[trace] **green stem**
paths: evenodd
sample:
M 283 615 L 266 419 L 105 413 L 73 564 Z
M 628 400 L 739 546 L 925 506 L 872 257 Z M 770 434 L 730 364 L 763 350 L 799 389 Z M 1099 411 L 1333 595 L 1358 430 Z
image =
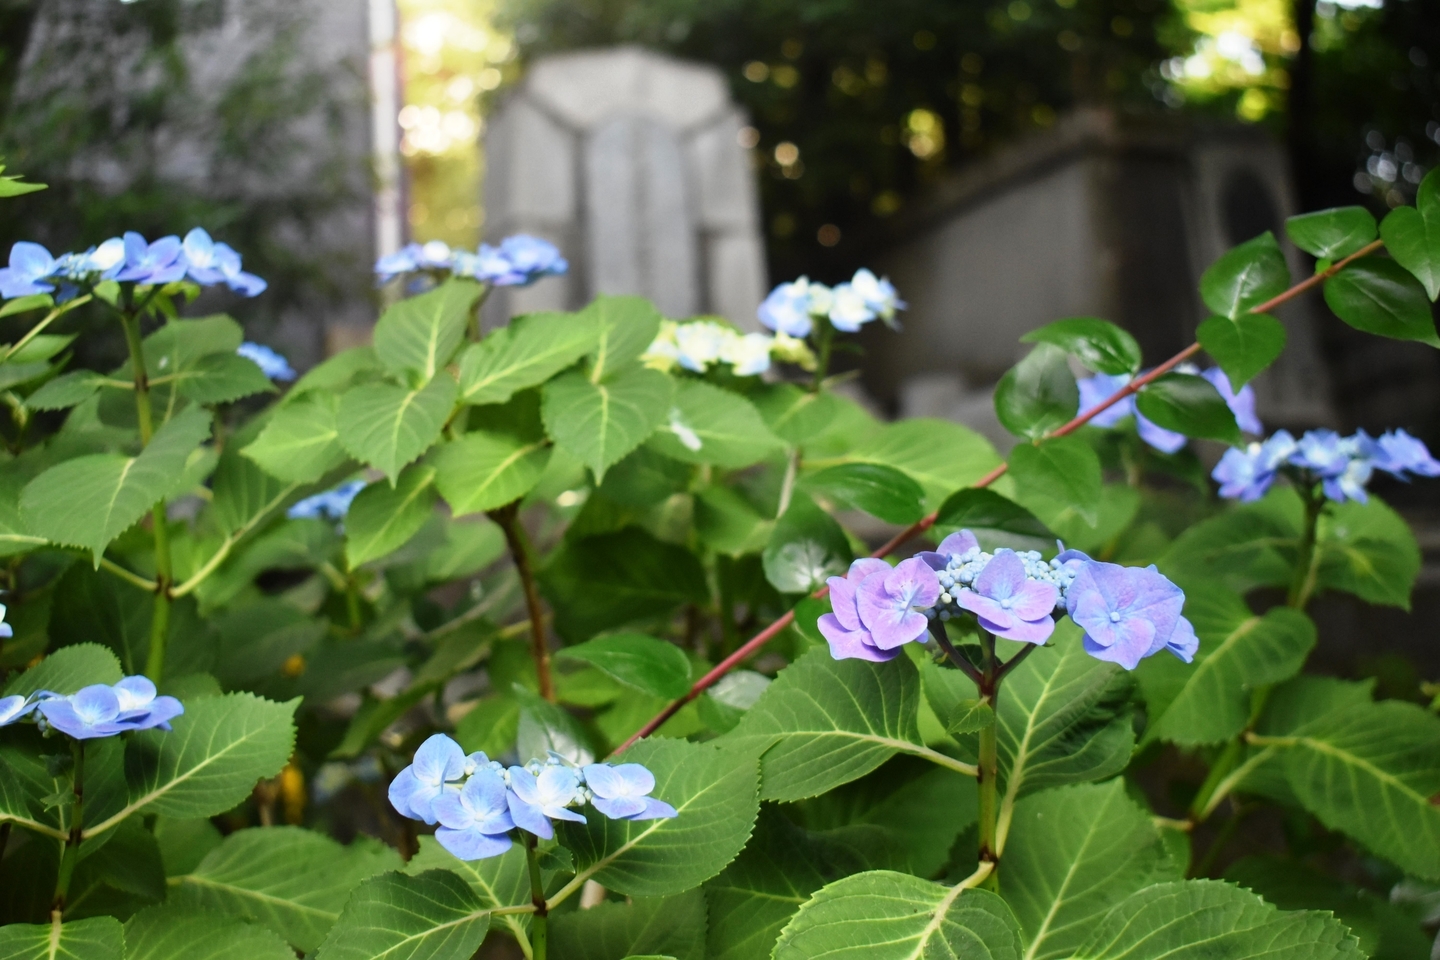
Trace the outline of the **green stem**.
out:
M 1305 519 L 1298 550 L 1296 565 L 1286 603 L 1293 608 L 1303 610 L 1314 591 L 1318 576 L 1318 554 L 1316 549 L 1318 525 L 1325 503 L 1323 495 L 1317 495 L 1313 485 L 1297 485 L 1305 501 Z
M 996 720 L 992 718 L 991 722 L 981 729 L 979 736 L 977 782 L 978 788 L 978 859 L 981 864 L 990 863 L 994 867 L 979 884 L 988 890 L 999 891 L 997 837 L 998 807 L 998 749 Z M 995 711 L 998 686 L 997 668 L 993 636 L 982 630 L 980 634 L 981 645 L 984 652 L 979 689 L 981 701 L 987 704 Z
M 816 318 L 814 322 L 818 341 L 817 364 L 812 384 L 812 392 L 819 392 L 828 373 L 828 369 L 831 357 L 834 329 L 827 318 Z
M 534 912 L 532 918 L 530 935 L 533 960 L 546 960 L 547 942 L 547 926 L 548 908 L 544 892 L 543 881 L 536 853 L 537 839 L 526 831 L 525 838 L 527 861 Z
M 79 855 L 83 834 L 83 795 L 84 741 L 76 740 L 71 742 L 74 761 L 72 793 L 74 798 L 72 807 L 70 828 L 61 859 L 52 905 L 52 917 L 63 913 L 69 887 Z
M 482 291 L 476 301 L 471 308 L 470 319 L 467 332 L 470 340 L 477 342 L 482 339 L 481 318 L 481 310 L 492 288 L 490 284 L 482 284 Z
M 1212 805 L 1212 800 L 1219 785 L 1224 781 L 1240 762 L 1243 751 L 1243 742 L 1240 737 L 1227 743 L 1213 765 L 1190 807 L 1190 819 L 1194 822 L 1201 822 L 1207 817 Z

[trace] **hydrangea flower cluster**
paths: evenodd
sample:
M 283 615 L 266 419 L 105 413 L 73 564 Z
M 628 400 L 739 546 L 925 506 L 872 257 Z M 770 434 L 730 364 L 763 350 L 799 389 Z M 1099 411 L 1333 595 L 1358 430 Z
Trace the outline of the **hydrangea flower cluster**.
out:
M 1199 645 L 1192 626 L 1182 615 L 1185 594 L 1153 566 L 1138 569 L 1094 560 L 1078 550 L 1064 550 L 1048 562 L 1036 551 L 1018 552 L 1004 548 L 985 553 L 972 532 L 965 529 L 947 537 L 935 551 L 925 551 L 892 567 L 883 560 L 868 558 L 855 561 L 846 576 L 828 580 L 833 612 L 820 617 L 818 626 L 836 659 L 857 658 L 883 662 L 897 656 L 905 642 L 925 642 L 933 621 L 944 622 L 968 612 L 991 635 L 1042 645 L 1054 631 L 1056 616 L 1067 614 L 1084 630 L 1084 648 L 1090 655 L 1134 670 L 1141 659 L 1165 650 L 1190 663 Z
M 768 371 L 772 358 L 798 364 L 807 369 L 814 369 L 815 357 L 804 341 L 779 333 L 772 337 L 759 333 L 743 334 L 723 322 L 705 319 L 679 323 L 668 320 L 663 322 L 659 333 L 641 358 L 646 365 L 667 373 L 678 367 L 701 374 L 721 364 L 728 364 L 735 376 L 755 376 Z
M 1280 430 L 1265 441 L 1228 449 L 1212 472 L 1222 497 L 1249 502 L 1262 498 L 1281 474 L 1289 475 L 1295 482 L 1309 486 L 1319 482 L 1327 499 L 1341 503 L 1351 500 L 1367 502 L 1366 486 L 1377 468 L 1405 481 L 1412 476 L 1440 477 L 1440 462 L 1433 457 L 1424 443 L 1403 430 L 1393 430 L 1375 438 L 1361 430 L 1346 438 L 1328 429 L 1307 431 L 1298 441 L 1288 431 Z
M 69 697 L 42 690 L 28 696 L 14 695 L 0 698 L 0 727 L 31 717 L 44 731 L 53 729 L 79 740 L 102 738 L 126 732 L 156 728 L 171 730 L 169 721 L 184 713 L 183 705 L 174 697 L 158 696 L 154 684 L 144 676 L 137 675 L 124 678 L 114 685 L 98 684 L 87 686 Z
M 554 244 L 536 237 L 521 234 L 505 238 L 498 247 L 482 244 L 476 252 L 452 248 L 442 241 L 433 240 L 423 244 L 411 243 L 398 251 L 379 258 L 375 266 L 377 281 L 382 285 L 400 276 L 412 273 L 428 274 L 433 280 L 448 275 L 468 277 L 495 286 L 526 286 L 545 276 L 565 274 L 569 265 Z
M 610 819 L 646 820 L 678 817 L 673 806 L 649 796 L 655 786 L 654 775 L 640 764 L 588 764 L 580 767 L 552 753 L 548 759 L 508 768 L 478 752 L 467 756 L 457 742 L 444 734 L 434 734 L 421 745 L 413 759 L 391 782 L 388 796 L 393 807 L 404 816 L 437 826 L 436 840 L 460 860 L 474 860 L 503 854 L 513 845 L 512 831 L 520 829 L 547 840 L 554 836 L 553 820 L 586 823 L 585 816 L 570 808 L 587 803 Z
M 290 381 L 296 379 L 296 373 L 283 355 L 266 346 L 251 342 L 245 342 L 235 351 L 238 355 L 254 362 L 271 381 Z
M 907 308 L 889 280 L 877 277 L 871 270 L 862 268 L 856 272 L 850 281 L 831 287 L 810 281 L 805 277 L 775 287 L 758 309 L 758 319 L 767 328 L 794 338 L 805 338 L 812 332 L 815 318 L 826 318 L 837 331 L 854 333 L 867 323 L 877 319 L 893 325 L 896 311 Z
M 1134 416 L 1138 434 L 1147 445 L 1166 454 L 1176 453 L 1187 444 L 1187 438 L 1182 434 L 1159 427 L 1140 413 L 1133 394 L 1103 411 L 1089 421 L 1093 426 L 1110 428 L 1128 416 Z M 1212 383 L 1230 408 L 1240 429 L 1245 433 L 1260 435 L 1265 430 L 1255 411 L 1255 397 L 1253 389 L 1247 384 L 1238 391 L 1234 391 L 1227 376 L 1217 367 L 1201 371 L 1193 365 L 1184 364 L 1176 368 L 1178 372 L 1199 375 Z M 1080 400 L 1077 414 L 1083 414 L 1098 406 L 1132 381 L 1129 375 L 1096 374 L 1078 381 Z
M 55 258 L 43 245 L 23 240 L 12 245 L 8 266 L 0 269 L 0 299 L 56 292 L 59 283 L 58 299 L 67 300 L 78 294 L 80 288 L 109 280 L 146 285 L 159 285 L 187 279 L 202 286 L 225 285 L 244 296 L 255 297 L 268 287 L 264 280 L 243 270 L 240 255 L 226 243 L 214 241 L 205 230 L 196 226 L 182 239 L 172 234 L 151 242 L 133 230 L 80 253 L 67 253 Z
M 289 508 L 286 515 L 290 519 L 327 519 L 338 522 L 344 519 L 354 499 L 366 485 L 365 481 L 356 480 L 344 483 L 331 490 L 322 492 L 300 500 Z

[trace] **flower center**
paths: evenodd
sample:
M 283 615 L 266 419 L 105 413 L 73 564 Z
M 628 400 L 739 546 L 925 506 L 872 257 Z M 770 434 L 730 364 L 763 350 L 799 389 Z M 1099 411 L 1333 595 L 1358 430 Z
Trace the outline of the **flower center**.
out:
M 1000 604 L 1002 608 L 1008 610 L 1012 608 L 1014 602 L 1013 598 L 1007 597 L 1000 600 Z
M 1121 614 L 1117 611 L 1113 611 L 1109 613 L 1109 618 L 1112 623 L 1116 623 L 1120 622 L 1121 618 Z

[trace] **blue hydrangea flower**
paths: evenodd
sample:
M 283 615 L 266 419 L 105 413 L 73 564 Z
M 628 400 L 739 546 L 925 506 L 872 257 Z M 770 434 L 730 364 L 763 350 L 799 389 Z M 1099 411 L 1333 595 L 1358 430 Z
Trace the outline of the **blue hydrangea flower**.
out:
M 1257 436 L 1263 434 L 1264 428 L 1255 411 L 1256 400 L 1253 388 L 1248 383 L 1237 392 L 1233 390 L 1227 375 L 1218 366 L 1202 371 L 1199 375 L 1212 383 L 1225 401 L 1235 417 L 1237 425 L 1241 431 Z
M 290 366 L 285 357 L 269 347 L 251 342 L 245 342 L 235 351 L 238 355 L 254 362 L 269 379 L 276 381 L 290 381 L 296 379 L 296 373 Z
M 502 776 L 487 766 L 476 770 L 458 791 L 448 790 L 432 802 L 434 817 L 441 825 L 434 835 L 441 846 L 460 859 L 470 861 L 498 855 L 507 851 L 513 845 L 508 833 L 516 826 L 509 812 L 506 784 Z
M 836 659 L 857 658 L 877 662 L 885 662 L 899 655 L 901 651 L 899 646 L 881 647 L 869 628 L 862 619 L 857 602 L 857 591 L 866 580 L 872 577 L 884 578 L 893 570 L 885 561 L 873 558 L 860 558 L 852 563 L 845 577 L 828 578 L 829 594 L 833 612 L 820 617 L 817 626 L 829 644 L 832 657 Z
M 1185 435 L 1160 427 L 1139 413 L 1135 398 L 1132 394 L 1110 406 L 1089 421 L 1093 426 L 1110 428 L 1128 416 L 1134 416 L 1137 433 L 1146 444 L 1163 453 L 1175 454 L 1188 442 Z M 1248 384 L 1237 393 L 1231 390 L 1229 379 L 1218 367 L 1203 371 L 1187 365 L 1179 368 L 1181 372 L 1195 373 L 1210 381 L 1226 401 L 1242 430 L 1259 435 L 1264 427 L 1255 415 L 1255 399 L 1253 390 Z M 1130 375 L 1095 374 L 1077 382 L 1081 394 L 1077 414 L 1083 414 L 1095 408 L 1130 382 Z
M 1368 502 L 1368 495 L 1365 488 L 1373 473 L 1373 464 L 1367 459 L 1355 458 L 1348 461 L 1338 475 L 1323 479 L 1322 488 L 1326 497 L 1334 502 L 1341 503 L 1352 500 L 1362 503 Z
M 1412 436 L 1401 428 L 1385 433 L 1369 442 L 1368 447 L 1375 467 L 1404 480 L 1406 473 L 1427 477 L 1440 477 L 1440 462 L 1433 457 L 1424 442 Z
M 550 819 L 560 819 L 583 823 L 587 821 L 584 816 L 566 808 L 581 798 L 580 776 L 573 768 L 553 762 L 542 766 L 537 775 L 524 767 L 513 766 L 508 769 L 509 792 L 507 801 L 510 815 L 516 826 L 544 839 L 551 839 L 555 835 Z
M 186 275 L 188 265 L 183 255 L 182 242 L 178 236 L 168 235 L 149 244 L 140 233 L 129 231 L 123 237 L 126 257 L 123 267 L 116 275 L 116 280 L 157 285 L 178 281 Z
M 834 329 L 844 332 L 857 333 L 864 324 L 877 318 L 878 314 L 869 306 L 865 298 L 849 283 L 843 283 L 833 288 L 831 305 L 827 315 Z
M 940 584 L 935 572 L 922 558 L 912 557 L 887 570 L 866 577 L 855 590 L 855 601 L 860 620 L 869 632 L 872 644 L 882 650 L 892 650 L 915 640 L 926 641 L 928 629 L 928 621 L 924 611 L 934 606 L 940 594 Z
M 676 359 L 680 366 L 694 372 L 704 372 L 719 360 L 728 335 L 734 335 L 733 331 L 721 324 L 709 321 L 701 321 L 677 325 L 674 332 L 676 346 Z
M 1127 670 L 1133 670 L 1143 658 L 1167 649 L 1186 663 L 1191 662 L 1198 647 L 1198 640 L 1190 623 L 1182 614 L 1185 594 L 1152 565 L 1145 568 L 1131 568 L 1086 559 L 1067 592 L 1066 608 L 1073 621 L 1084 630 L 1083 645 L 1087 653 L 1098 659 L 1119 664 Z
M 375 268 L 378 282 L 382 284 L 386 283 L 398 276 L 418 269 L 417 257 L 420 247 L 416 244 L 410 244 L 398 251 L 382 256 L 376 261 Z
M 4 604 L 0 604 L 0 638 L 9 638 L 13 636 L 13 627 L 9 624 L 4 622 L 4 617 L 6 616 L 8 608 Z
M 331 490 L 316 494 L 301 500 L 287 510 L 287 517 L 291 519 L 329 519 L 333 521 L 341 521 L 345 517 L 355 496 L 366 486 L 366 482 L 357 480 L 345 483 Z
M 257 296 L 269 287 L 265 280 L 241 270 L 241 259 L 239 254 L 227 244 L 213 241 L 206 231 L 198 227 L 189 232 L 182 243 L 183 257 L 189 278 L 200 284 L 208 286 L 223 283 L 232 290 L 247 297 Z
M 511 265 L 513 272 L 522 278 L 513 282 L 507 277 L 504 283 L 497 279 L 495 285 L 528 285 L 543 277 L 564 274 L 568 269 L 568 262 L 562 257 L 558 248 L 548 241 L 532 236 L 521 234 L 505 238 L 500 245 L 500 253 Z
M 20 241 L 13 245 L 10 254 L 8 267 L 0 269 L 0 297 L 11 298 L 53 292 L 55 286 L 38 282 L 54 275 L 60 265 L 44 246 L 26 241 Z
M 146 677 L 127 677 L 114 686 L 99 684 L 87 686 L 71 696 L 43 699 L 38 704 L 38 710 L 48 726 L 76 739 L 89 739 L 106 737 L 125 732 L 155 728 L 169 729 L 168 721 L 184 712 L 181 704 L 174 697 L 156 697 L 154 685 Z
M 19 695 L 12 695 L 0 698 L 0 727 L 15 723 L 29 715 L 38 705 L 38 698 Z
M 721 345 L 720 361 L 731 364 L 734 376 L 754 376 L 767 372 L 771 363 L 771 352 L 775 343 L 774 339 L 759 333 L 739 334 L 732 331 Z
M 648 796 L 656 786 L 653 774 L 640 764 L 627 763 L 614 766 L 602 764 L 589 764 L 582 769 L 586 784 L 591 794 L 591 804 L 609 818 L 635 821 L 677 817 L 678 813 L 672 805 Z
M 388 797 L 393 807 L 404 816 L 431 824 L 437 822 L 437 812 L 433 809 L 437 800 L 448 792 L 452 795 L 459 790 L 458 782 L 466 775 L 467 758 L 459 744 L 445 734 L 435 734 L 428 738 L 417 750 L 411 764 L 401 770 L 391 782 L 388 792 Z M 501 780 L 501 803 L 504 804 L 504 784 Z
M 757 310 L 758 320 L 767 328 L 797 338 L 807 337 L 813 328 L 813 316 L 824 316 L 830 312 L 833 297 L 829 289 L 823 285 L 811 282 L 803 276 L 793 282 L 780 284 L 773 289 Z
M 897 310 L 906 309 L 908 305 L 898 297 L 898 292 L 887 278 L 878 278 L 870 269 L 862 268 L 852 276 L 849 286 L 864 302 L 871 311 L 886 322 L 892 321 Z
M 1001 549 L 986 565 L 970 586 L 961 587 L 954 595 L 956 605 L 975 614 L 981 627 L 997 637 L 1042 644 L 1054 631 L 1053 612 L 1059 599 L 1059 589 L 1052 583 L 1030 579 L 1026 574 L 1026 563 L 1013 551 Z
M 157 696 L 156 686 L 147 677 L 137 675 L 124 678 L 112 687 L 118 701 L 120 712 L 115 722 L 125 729 L 148 729 L 154 727 L 170 730 L 169 721 L 185 712 L 179 700 L 170 696 Z
M 120 237 L 112 237 L 76 258 L 73 275 L 77 278 L 99 273 L 102 280 L 114 279 L 124 266 L 126 258 L 124 239 Z
M 1296 451 L 1297 445 L 1292 435 L 1281 429 L 1263 443 L 1252 443 L 1244 448 L 1229 448 L 1212 472 L 1212 476 L 1220 485 L 1220 497 L 1250 502 L 1260 499 L 1270 489 L 1280 469 Z

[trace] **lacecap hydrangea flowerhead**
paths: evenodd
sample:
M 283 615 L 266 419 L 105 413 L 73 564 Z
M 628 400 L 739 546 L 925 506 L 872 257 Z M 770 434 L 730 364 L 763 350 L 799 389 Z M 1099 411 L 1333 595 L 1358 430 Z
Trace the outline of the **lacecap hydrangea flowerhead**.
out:
M 703 318 L 684 322 L 663 320 L 660 331 L 641 359 L 648 366 L 666 373 L 681 369 L 699 374 L 727 366 L 734 376 L 756 376 L 769 370 L 772 358 L 798 364 L 807 369 L 814 369 L 815 357 L 805 342 L 782 333 L 770 336 L 760 333 L 742 333 L 725 322 Z
M 572 808 L 587 805 L 610 819 L 645 820 L 677 817 L 675 807 L 648 795 L 655 789 L 654 775 L 640 764 L 574 764 L 557 755 L 509 768 L 479 752 L 466 755 L 457 742 L 443 734 L 434 734 L 417 749 L 412 763 L 399 772 L 389 786 L 389 802 L 403 816 L 437 826 L 436 841 L 461 860 L 475 860 L 502 854 L 511 847 L 517 829 L 546 840 L 554 836 L 554 820 L 586 823 L 586 817 Z
M 158 696 L 154 684 L 144 676 L 137 675 L 124 678 L 113 685 L 97 684 L 88 686 L 71 695 L 64 696 L 48 691 L 38 691 L 27 696 L 15 695 L 0 698 L 0 727 L 28 719 L 33 721 L 45 732 L 59 732 L 77 740 L 103 738 L 127 732 L 157 728 L 170 730 L 169 721 L 184 713 L 182 703 L 172 696 Z
M 424 274 L 434 281 L 449 276 L 467 277 L 494 286 L 526 286 L 543 277 L 564 274 L 568 269 L 568 263 L 554 244 L 540 238 L 521 234 L 506 238 L 497 246 L 483 244 L 474 252 L 452 248 L 442 241 L 433 240 L 423 244 L 411 243 L 397 252 L 380 257 L 375 264 L 376 281 L 382 285 L 407 274 Z
M 856 272 L 850 281 L 831 287 L 811 281 L 805 277 L 776 286 L 759 307 L 757 313 L 760 322 L 769 329 L 801 340 L 811 334 L 816 319 L 825 318 L 838 331 L 854 333 L 867 323 L 878 319 L 893 326 L 896 311 L 907 308 L 888 279 L 878 277 L 870 270 L 862 268 Z
M 1366 488 L 1376 469 L 1400 479 L 1440 476 L 1440 462 L 1431 455 L 1426 445 L 1403 430 L 1388 431 L 1376 439 L 1362 430 L 1346 438 L 1331 430 L 1321 429 L 1308 431 L 1298 439 L 1281 429 L 1266 440 L 1227 450 L 1211 474 L 1219 484 L 1221 497 L 1250 503 L 1263 497 L 1281 475 L 1308 488 L 1319 483 L 1326 499 L 1341 503 L 1352 500 L 1364 503 L 1369 499 Z
M 1132 394 L 1095 415 L 1089 422 L 1092 426 L 1111 428 L 1127 417 L 1134 417 L 1137 433 L 1146 444 L 1162 453 L 1174 454 L 1188 443 L 1185 435 L 1159 427 L 1140 413 Z M 1234 391 L 1227 376 L 1217 367 L 1202 371 L 1192 365 L 1183 364 L 1176 368 L 1177 372 L 1199 375 L 1211 383 L 1228 405 L 1241 431 L 1254 435 L 1262 435 L 1264 428 L 1255 411 L 1255 396 L 1252 387 L 1247 384 L 1238 391 Z M 1078 381 L 1080 399 L 1077 414 L 1083 414 L 1095 408 L 1131 382 L 1129 375 L 1111 375 L 1100 373 Z
M 1067 615 L 1084 630 L 1083 645 L 1089 655 L 1133 669 L 1141 659 L 1165 650 L 1190 663 L 1199 645 L 1192 626 L 1182 614 L 1184 593 L 1153 566 L 1138 568 L 1097 561 L 1078 551 L 1063 551 L 1047 562 L 1038 551 L 1015 551 L 1004 547 L 987 553 L 970 530 L 962 530 L 947 537 L 935 551 L 925 551 L 892 567 L 883 560 L 868 558 L 855 561 L 846 576 L 828 580 L 833 613 L 822 615 L 817 625 L 836 659 L 857 658 L 881 662 L 894 658 L 906 642 L 927 642 L 929 631 L 954 618 L 971 615 L 980 628 L 997 637 L 1043 645 L 1053 633 L 1057 616 Z
M 367 484 L 362 479 L 344 483 L 330 490 L 316 494 L 298 501 L 289 508 L 286 514 L 289 519 L 326 519 L 338 522 L 344 519 L 354 499 Z

